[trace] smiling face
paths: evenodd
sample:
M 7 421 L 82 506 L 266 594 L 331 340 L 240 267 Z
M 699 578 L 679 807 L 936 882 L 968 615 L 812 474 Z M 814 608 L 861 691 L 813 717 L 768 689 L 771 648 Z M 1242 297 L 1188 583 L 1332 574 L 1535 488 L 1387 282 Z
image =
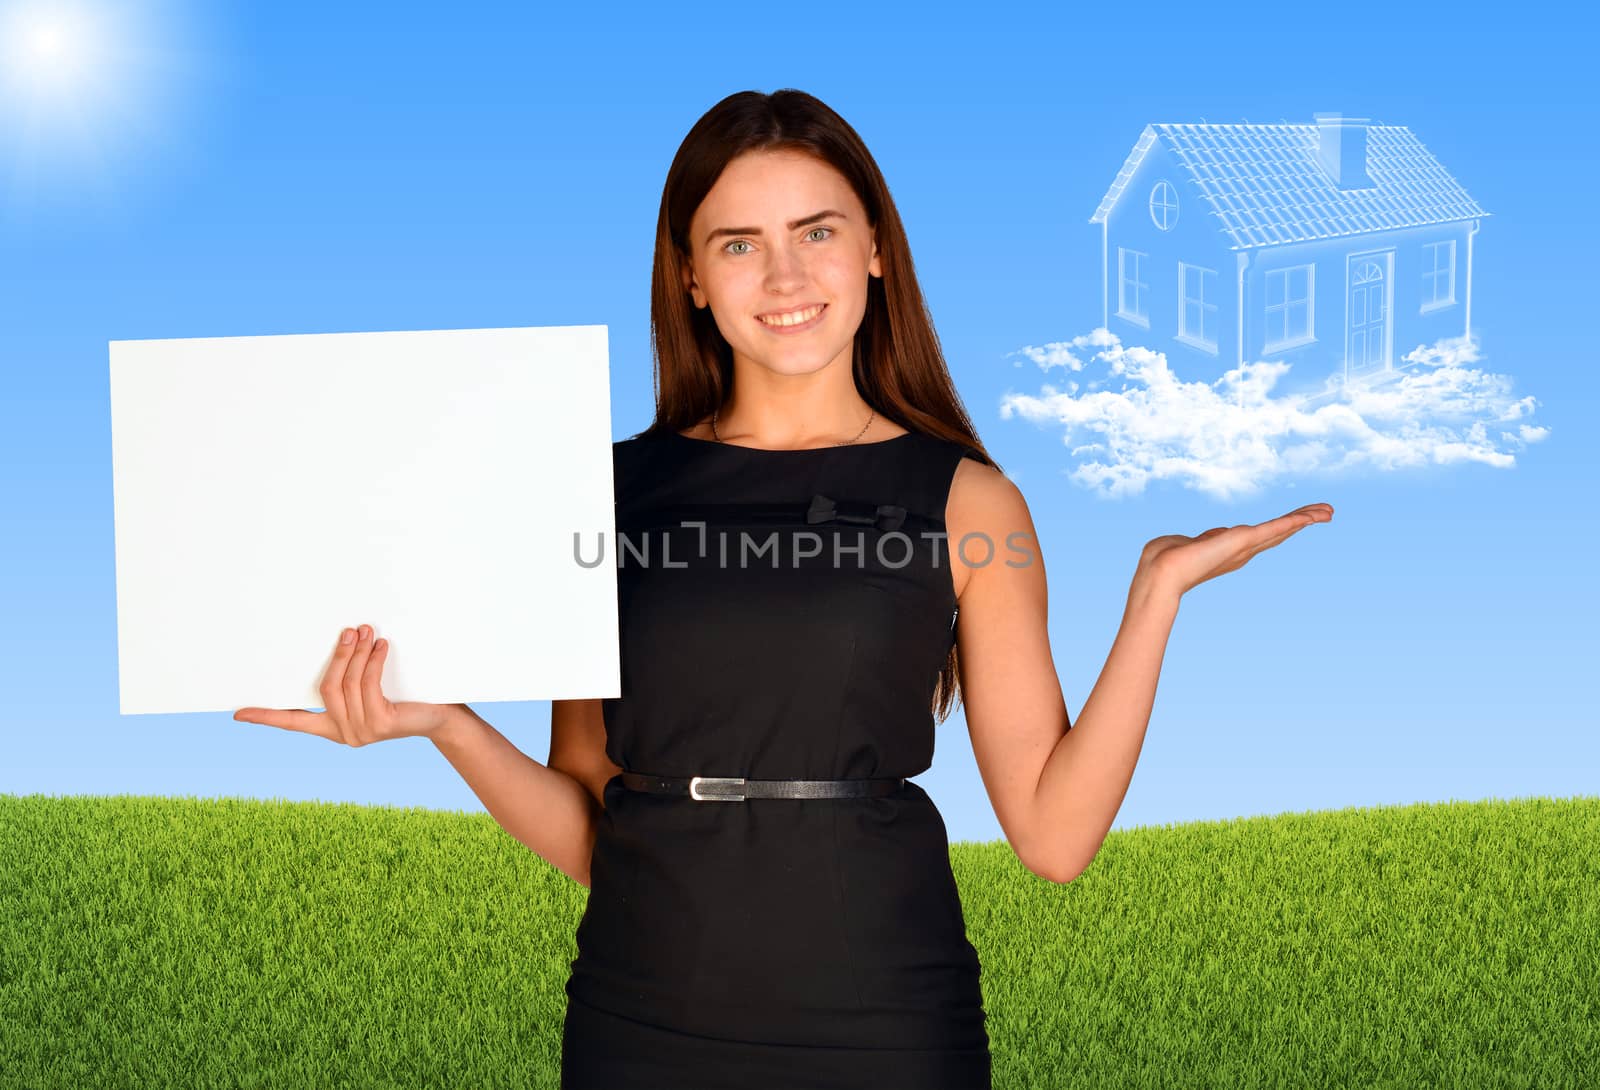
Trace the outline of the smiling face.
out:
M 840 360 L 849 371 L 854 339 L 866 308 L 868 277 L 883 275 L 865 208 L 845 178 L 827 163 L 796 150 L 747 152 L 730 161 L 693 216 L 688 230 L 692 251 L 684 266 L 684 285 L 697 308 L 710 307 L 716 325 L 733 350 L 736 371 L 754 365 L 784 375 L 808 374 Z

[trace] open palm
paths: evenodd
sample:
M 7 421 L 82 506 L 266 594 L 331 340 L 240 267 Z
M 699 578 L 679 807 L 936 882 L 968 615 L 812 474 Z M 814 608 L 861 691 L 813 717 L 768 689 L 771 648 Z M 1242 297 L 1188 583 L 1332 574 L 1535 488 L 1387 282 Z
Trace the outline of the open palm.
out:
M 1196 536 L 1172 534 L 1154 538 L 1145 545 L 1139 564 L 1140 569 L 1153 575 L 1162 585 L 1173 589 L 1179 595 L 1203 582 L 1241 567 L 1254 555 L 1278 544 L 1308 525 L 1332 520 L 1333 508 L 1328 503 L 1312 503 L 1263 523 L 1211 528 Z

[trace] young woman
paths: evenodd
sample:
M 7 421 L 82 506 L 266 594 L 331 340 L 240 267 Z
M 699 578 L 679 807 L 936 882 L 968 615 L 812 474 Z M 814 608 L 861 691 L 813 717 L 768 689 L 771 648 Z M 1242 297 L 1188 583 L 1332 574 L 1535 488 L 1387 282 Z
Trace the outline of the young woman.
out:
M 563 1087 L 989 1087 L 990 1055 L 977 954 L 967 938 L 941 815 L 912 777 L 931 766 L 936 731 L 960 692 L 982 781 L 1019 861 L 1047 881 L 1070 882 L 1096 855 L 1127 790 L 1147 725 L 1166 641 L 1183 592 L 1332 513 L 1315 503 L 1265 523 L 1154 538 L 1141 552 L 1118 639 L 1075 727 L 1069 721 L 1046 635 L 1046 579 L 1026 502 L 986 454 L 955 393 L 919 290 L 904 230 L 881 173 L 854 129 L 813 96 L 787 90 L 732 94 L 695 123 L 670 166 L 658 222 L 651 302 L 658 372 L 656 419 L 648 430 L 614 445 L 623 696 L 553 703 L 549 763 L 529 759 L 466 706 L 387 702 L 379 684 L 387 646 L 365 627 L 346 631 L 322 685 L 327 712 L 240 710 L 238 717 L 356 744 L 412 734 L 430 737 L 503 828 L 591 890 L 566 988 Z

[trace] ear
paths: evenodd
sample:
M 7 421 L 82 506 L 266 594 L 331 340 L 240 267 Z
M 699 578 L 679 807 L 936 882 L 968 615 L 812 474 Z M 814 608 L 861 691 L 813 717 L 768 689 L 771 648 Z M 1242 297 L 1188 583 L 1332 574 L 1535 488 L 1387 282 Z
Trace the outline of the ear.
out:
M 693 274 L 691 258 L 683 257 L 680 262 L 681 277 L 684 288 L 691 295 L 695 308 L 702 308 L 706 307 L 706 300 L 703 294 L 699 289 Z
M 882 276 L 882 268 L 876 238 L 874 238 L 871 257 L 869 263 L 868 270 L 870 275 L 881 278 Z

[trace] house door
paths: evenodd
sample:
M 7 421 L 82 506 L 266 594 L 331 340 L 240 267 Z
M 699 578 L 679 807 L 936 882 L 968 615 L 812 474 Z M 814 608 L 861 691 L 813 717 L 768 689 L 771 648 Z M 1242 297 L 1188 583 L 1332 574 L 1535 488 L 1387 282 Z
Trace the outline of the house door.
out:
M 1349 288 L 1347 306 L 1346 372 L 1348 377 L 1362 376 L 1386 369 L 1389 365 L 1388 294 L 1390 279 L 1387 275 L 1385 255 L 1365 255 L 1351 258 L 1349 264 Z

